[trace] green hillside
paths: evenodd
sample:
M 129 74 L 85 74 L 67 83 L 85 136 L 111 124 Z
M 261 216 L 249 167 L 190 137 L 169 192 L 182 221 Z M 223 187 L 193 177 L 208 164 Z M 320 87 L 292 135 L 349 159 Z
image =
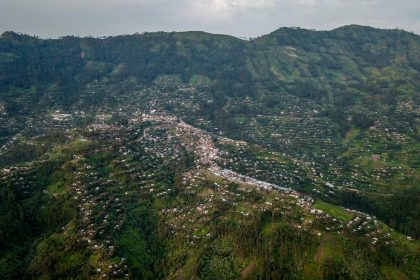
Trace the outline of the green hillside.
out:
M 0 42 L 0 276 L 9 279 L 420 279 L 420 253 L 420 36 L 400 30 L 387 30 L 351 25 L 328 31 L 315 31 L 296 28 L 282 28 L 264 36 L 247 40 L 201 32 L 164 33 L 160 32 L 97 38 L 64 37 L 57 39 L 44 39 L 12 32 L 2 33 Z

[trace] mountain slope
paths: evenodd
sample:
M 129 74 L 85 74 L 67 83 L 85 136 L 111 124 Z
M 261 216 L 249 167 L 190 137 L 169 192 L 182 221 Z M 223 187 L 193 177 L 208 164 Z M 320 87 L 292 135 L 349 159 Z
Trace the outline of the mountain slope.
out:
M 0 40 L 0 225 L 1 237 L 0 272 L 8 278 L 77 279 L 125 278 L 142 279 L 260 279 L 264 278 L 327 279 L 417 279 L 419 275 L 420 198 L 420 36 L 399 30 L 385 30 L 351 25 L 328 31 L 282 28 L 264 36 L 247 41 L 228 36 L 199 32 L 134 34 L 102 38 L 79 38 L 70 36 L 57 39 L 41 39 L 11 32 L 2 33 Z

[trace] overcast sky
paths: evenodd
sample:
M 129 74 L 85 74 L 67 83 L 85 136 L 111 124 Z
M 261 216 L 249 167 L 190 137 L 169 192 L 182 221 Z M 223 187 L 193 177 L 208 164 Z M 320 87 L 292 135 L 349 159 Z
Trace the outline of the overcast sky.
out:
M 65 35 L 94 36 L 125 34 L 148 31 L 176 31 L 201 30 L 213 33 L 220 33 L 233 35 L 239 37 L 253 37 L 269 33 L 280 27 L 297 26 L 310 29 L 327 30 L 348 24 L 358 24 L 386 28 L 400 28 L 420 34 L 420 0 L 0 0 L 0 32 L 12 30 L 46 38 L 53 38 Z

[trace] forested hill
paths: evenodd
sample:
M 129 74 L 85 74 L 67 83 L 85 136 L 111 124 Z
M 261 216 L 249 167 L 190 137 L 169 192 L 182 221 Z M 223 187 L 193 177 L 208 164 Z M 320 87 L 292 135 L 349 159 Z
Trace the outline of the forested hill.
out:
M 383 30 L 360 26 L 346 26 L 330 31 L 313 31 L 302 29 L 282 28 L 268 35 L 248 41 L 240 40 L 230 36 L 214 35 L 202 32 L 168 33 L 161 32 L 100 38 L 79 38 L 70 36 L 57 39 L 42 39 L 10 32 L 3 33 L 0 40 L 0 90 L 5 91 L 12 88 L 44 87 L 54 83 L 66 90 L 56 96 L 63 105 L 68 105 L 76 99 L 78 90 L 92 80 L 107 77 L 118 79 L 132 77 L 143 83 L 149 83 L 162 74 L 178 74 L 182 76 L 183 81 L 189 81 L 193 75 L 202 75 L 209 78 L 214 86 L 228 95 L 258 95 L 261 87 L 275 91 L 290 90 L 299 95 L 306 95 L 319 100 L 329 98 L 325 102 L 339 102 L 346 98 L 351 102 L 363 95 L 376 95 L 376 99 L 383 103 L 392 103 L 397 96 L 417 94 L 420 83 L 420 36 L 399 30 Z
M 107 76 L 118 79 L 133 76 L 140 82 L 150 83 L 160 74 L 181 74 L 185 80 L 193 74 L 204 74 L 215 80 L 221 80 L 237 78 L 247 81 L 251 79 L 245 68 L 244 54 L 246 43 L 231 37 L 211 35 L 199 32 L 179 33 L 148 33 L 140 35 L 131 35 L 111 37 L 103 39 L 67 37 L 56 40 L 41 40 L 31 37 L 8 32 L 3 34 L 0 44 L 1 56 L 1 88 L 14 87 L 44 86 L 53 83 L 58 83 L 65 88 L 70 87 L 80 88 L 86 83 L 94 79 L 99 79 Z
M 347 26 L 331 31 L 321 32 L 298 29 L 283 28 L 252 42 L 254 47 L 249 56 L 255 65 L 255 76 L 263 78 L 277 78 L 275 82 L 282 81 L 289 82 L 310 81 L 315 83 L 319 79 L 318 88 L 325 90 L 336 90 L 344 85 L 349 86 L 354 90 L 365 90 L 374 93 L 386 93 L 393 90 L 395 94 L 402 93 L 414 93 L 419 86 L 420 56 L 419 48 L 420 44 L 420 36 L 399 30 L 383 30 L 359 26 Z M 254 57 L 260 58 L 255 61 Z

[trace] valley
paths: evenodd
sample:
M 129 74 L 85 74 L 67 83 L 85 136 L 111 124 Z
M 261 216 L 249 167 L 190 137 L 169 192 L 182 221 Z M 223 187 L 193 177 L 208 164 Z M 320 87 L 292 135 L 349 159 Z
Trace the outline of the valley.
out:
M 69 37 L 53 40 L 44 40 L 21 34 L 5 33 L 0 38 L 0 180 L 0 273 L 7 279 L 418 279 L 420 274 L 419 211 L 420 172 L 418 51 L 420 40 L 417 35 L 397 30 L 378 30 L 356 25 L 327 32 L 290 29 L 280 29 L 268 35 L 248 41 L 203 33 L 151 33 L 111 37 L 102 39 Z M 387 52 L 379 48 L 371 38 L 387 41 Z

